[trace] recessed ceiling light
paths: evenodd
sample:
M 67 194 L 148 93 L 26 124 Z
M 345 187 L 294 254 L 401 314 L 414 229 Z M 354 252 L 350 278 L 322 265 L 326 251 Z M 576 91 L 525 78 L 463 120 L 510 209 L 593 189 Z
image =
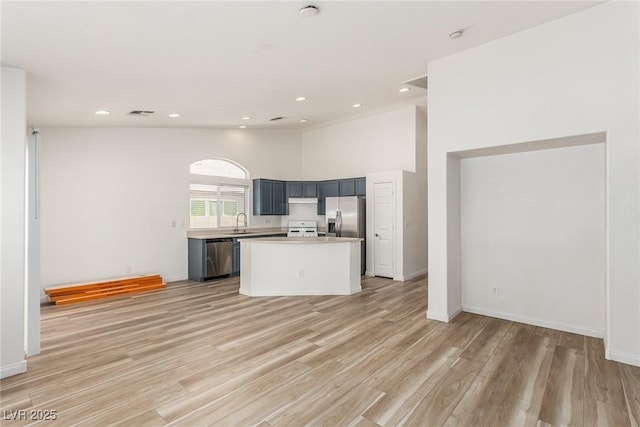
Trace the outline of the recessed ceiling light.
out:
M 252 118 L 249 116 L 246 116 L 242 117 L 242 120 L 249 120 Z
M 463 34 L 464 33 L 464 29 L 459 29 L 449 34 L 449 37 L 452 39 L 456 39 L 460 38 Z
M 357 104 L 353 104 L 352 107 L 355 108 L 359 108 L 363 105 L 362 104 L 356 103 Z
M 306 99 L 306 97 L 302 96 L 300 96 L 295 99 L 295 100 L 299 102 L 305 101 Z
M 168 115 L 168 116 L 172 118 L 176 118 L 180 117 L 180 114 L 178 113 L 172 113 Z
M 300 9 L 299 12 L 300 15 L 306 17 L 311 17 L 316 16 L 319 12 L 319 8 L 313 5 L 309 5 Z
M 239 127 L 240 129 L 244 129 L 248 127 L 245 125 L 240 125 Z
M 309 120 L 307 119 L 300 119 L 299 122 L 301 123 L 305 123 Z
M 107 110 L 98 110 L 94 112 L 94 114 L 99 115 L 109 115 L 111 112 Z
M 400 89 L 399 92 L 407 92 L 411 89 L 407 87 L 404 87 Z

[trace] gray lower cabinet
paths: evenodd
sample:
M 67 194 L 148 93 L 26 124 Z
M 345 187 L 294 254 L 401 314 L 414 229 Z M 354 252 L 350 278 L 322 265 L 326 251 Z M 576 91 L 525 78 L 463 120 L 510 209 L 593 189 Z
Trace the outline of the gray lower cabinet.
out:
M 240 271 L 240 244 L 239 240 L 234 238 L 233 241 L 233 270 L 232 275 L 239 275 Z
M 216 239 L 200 239 L 188 238 L 188 279 L 196 281 L 202 281 L 216 277 L 228 275 L 232 273 L 233 269 L 233 243 L 231 239 L 226 239 L 222 238 Z

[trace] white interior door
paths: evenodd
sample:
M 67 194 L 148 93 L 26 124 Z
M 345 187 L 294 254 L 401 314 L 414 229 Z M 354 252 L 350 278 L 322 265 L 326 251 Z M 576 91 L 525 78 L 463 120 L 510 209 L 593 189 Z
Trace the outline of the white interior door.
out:
M 393 278 L 394 274 L 393 227 L 394 197 L 393 199 L 393 182 L 380 182 L 374 184 L 374 275 Z

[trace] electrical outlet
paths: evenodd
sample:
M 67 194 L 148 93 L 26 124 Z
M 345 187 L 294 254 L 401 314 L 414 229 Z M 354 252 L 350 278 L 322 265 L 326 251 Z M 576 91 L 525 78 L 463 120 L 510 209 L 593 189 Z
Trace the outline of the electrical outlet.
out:
M 300 270 L 299 273 L 299 278 L 302 278 L 300 279 L 304 278 L 304 270 Z
M 498 287 L 496 286 L 495 285 L 492 289 L 492 294 L 497 295 L 498 293 Z
M 125 273 L 131 273 L 132 271 L 132 266 L 130 265 L 126 265 L 125 269 Z
M 176 222 L 174 219 L 171 223 L 171 227 L 174 228 L 176 228 L 177 223 Z

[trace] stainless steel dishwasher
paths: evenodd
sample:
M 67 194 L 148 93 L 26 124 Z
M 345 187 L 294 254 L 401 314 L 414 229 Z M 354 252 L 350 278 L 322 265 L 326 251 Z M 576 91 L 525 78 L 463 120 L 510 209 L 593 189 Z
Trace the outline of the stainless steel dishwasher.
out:
M 213 240 L 207 240 L 206 245 L 206 272 L 205 274 L 207 278 L 231 274 L 233 267 L 233 252 L 232 239 L 217 239 Z

